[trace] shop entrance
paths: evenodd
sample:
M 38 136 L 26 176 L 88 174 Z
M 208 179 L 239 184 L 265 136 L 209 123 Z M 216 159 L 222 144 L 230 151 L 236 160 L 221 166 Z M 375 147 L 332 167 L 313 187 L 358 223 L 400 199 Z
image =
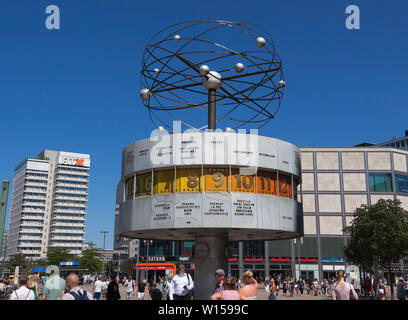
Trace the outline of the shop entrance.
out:
M 301 276 L 303 280 L 305 280 L 309 278 L 309 279 L 313 280 L 314 278 L 314 272 L 312 271 L 302 271 L 301 269 Z

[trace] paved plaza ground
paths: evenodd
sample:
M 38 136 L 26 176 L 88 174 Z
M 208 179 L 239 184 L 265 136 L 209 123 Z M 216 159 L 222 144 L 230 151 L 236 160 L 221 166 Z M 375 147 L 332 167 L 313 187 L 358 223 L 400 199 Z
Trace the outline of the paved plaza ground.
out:
M 331 296 L 327 296 L 320 294 L 316 296 L 312 295 L 308 295 L 298 296 L 296 295 L 292 297 L 288 296 L 284 296 L 281 289 L 278 296 L 277 295 L 277 300 L 332 300 Z M 268 296 L 264 288 L 261 284 L 258 293 L 257 300 L 267 300 Z M 126 288 L 122 285 L 120 285 L 120 290 L 121 300 L 126 300 Z M 92 287 L 85 285 L 81 287 L 89 292 L 92 292 Z M 387 295 L 386 299 L 389 300 L 391 299 L 390 289 L 391 288 L 387 287 Z M 361 300 L 371 300 L 371 297 L 360 297 Z M 144 300 L 151 300 L 147 293 Z M 135 295 L 129 300 L 137 300 Z M 396 295 L 396 289 L 394 286 L 394 292 Z M 158 287 L 161 288 L 161 286 Z

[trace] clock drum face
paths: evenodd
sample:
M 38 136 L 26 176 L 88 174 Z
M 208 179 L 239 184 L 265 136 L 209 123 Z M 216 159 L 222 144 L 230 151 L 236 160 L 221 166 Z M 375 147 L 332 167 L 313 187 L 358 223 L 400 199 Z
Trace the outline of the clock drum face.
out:
M 301 236 L 303 231 L 303 213 L 302 204 L 297 200 L 300 187 L 300 150 L 292 144 L 277 139 L 250 134 L 216 132 L 206 133 L 194 133 L 187 135 L 181 133 L 166 135 L 157 139 L 148 139 L 137 141 L 125 148 L 122 160 L 122 177 L 117 189 L 117 232 L 127 237 L 166 240 L 170 238 L 175 240 L 192 241 L 198 236 L 221 233 L 225 234 L 229 241 L 290 239 Z M 207 251 L 203 248 L 203 256 Z

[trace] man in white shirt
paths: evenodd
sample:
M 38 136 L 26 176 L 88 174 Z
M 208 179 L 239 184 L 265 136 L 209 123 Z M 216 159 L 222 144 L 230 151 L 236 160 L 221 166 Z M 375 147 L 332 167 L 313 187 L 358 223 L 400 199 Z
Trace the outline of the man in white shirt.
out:
M 93 296 L 95 300 L 99 300 L 101 299 L 101 295 L 102 289 L 103 284 L 101 280 L 101 279 L 100 275 L 95 282 L 93 287 L 94 295 L 95 296 Z
M 19 280 L 19 289 L 15 290 L 10 296 L 10 300 L 34 300 L 34 292 L 26 287 L 27 281 L 27 277 L 23 276 L 21 276 Z
M 189 274 L 185 273 L 185 266 L 181 264 L 179 266 L 179 273 L 175 275 L 170 283 L 169 288 L 169 292 L 170 300 L 189 300 L 190 298 L 190 290 L 192 290 L 194 286 L 194 282 Z
M 93 300 L 93 298 L 91 294 L 79 288 L 79 279 L 77 275 L 73 273 L 66 278 L 66 285 L 67 289 L 65 294 L 62 296 L 61 300 Z
M 133 292 L 135 287 L 135 281 L 131 279 L 133 278 L 130 275 L 129 280 L 126 280 L 125 284 L 124 284 L 126 288 L 126 296 L 127 300 L 130 300 L 131 296 L 133 296 Z

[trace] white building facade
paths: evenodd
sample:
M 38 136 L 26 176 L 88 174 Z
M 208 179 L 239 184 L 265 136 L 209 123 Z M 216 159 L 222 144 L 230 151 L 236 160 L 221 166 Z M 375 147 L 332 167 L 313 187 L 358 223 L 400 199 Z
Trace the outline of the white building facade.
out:
M 59 151 L 45 150 L 35 157 L 26 159 L 15 168 L 10 214 L 7 253 L 7 257 L 22 252 L 26 257 L 34 259 L 45 258 L 48 247 L 61 247 L 69 249 L 71 254 L 79 255 L 82 250 L 84 239 L 87 208 L 90 161 L 90 155 Z

